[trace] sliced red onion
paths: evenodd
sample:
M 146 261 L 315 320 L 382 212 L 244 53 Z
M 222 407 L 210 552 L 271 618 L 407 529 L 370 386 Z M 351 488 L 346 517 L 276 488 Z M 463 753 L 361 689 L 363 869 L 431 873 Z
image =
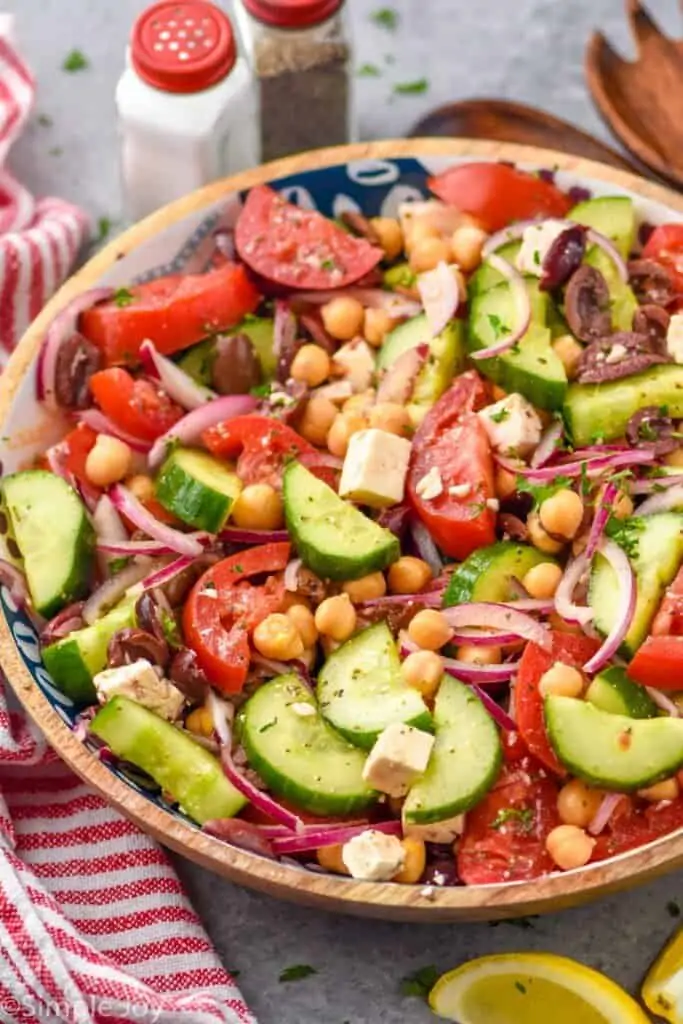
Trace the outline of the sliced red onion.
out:
M 494 665 L 480 665 L 451 658 L 443 658 L 444 671 L 450 675 L 462 681 L 480 684 L 506 682 L 519 670 L 519 661 Z
M 598 546 L 598 552 L 607 559 L 617 577 L 619 597 L 614 626 L 600 648 L 585 664 L 585 671 L 590 674 L 598 672 L 616 653 L 629 629 L 636 605 L 636 588 L 633 570 L 625 553 L 613 540 L 603 537 Z
M 154 469 L 166 456 L 169 445 L 177 443 L 188 445 L 196 444 L 205 430 L 225 420 L 254 411 L 258 404 L 258 399 L 250 395 L 231 395 L 220 397 L 190 412 L 179 421 L 163 435 L 155 441 L 149 453 L 149 464 Z
M 623 798 L 623 794 L 617 793 L 606 793 L 603 797 L 601 802 L 594 816 L 587 827 L 587 831 L 594 836 L 600 835 L 604 830 L 608 824 L 616 808 Z
M 326 452 L 316 450 L 312 452 L 301 452 L 297 457 L 299 462 L 307 468 L 313 470 L 322 467 L 339 470 L 343 467 L 343 459 Z
M 609 469 L 616 469 L 622 466 L 651 463 L 656 458 L 652 450 L 628 450 L 620 452 L 612 452 L 602 456 L 589 456 L 582 458 L 575 457 L 570 461 L 534 469 L 521 466 L 498 454 L 494 454 L 495 461 L 509 472 L 524 477 L 529 480 L 541 482 L 554 480 L 557 476 L 578 477 L 585 471 L 590 478 L 597 476 Z M 574 456 L 581 456 L 578 451 Z
M 278 357 L 290 351 L 295 343 L 297 330 L 297 322 L 288 302 L 279 298 L 274 304 L 273 337 L 273 353 Z
M 386 310 L 392 318 L 411 318 L 420 314 L 422 310 L 420 303 L 382 289 L 349 288 L 345 289 L 296 293 L 296 300 L 318 305 L 326 304 L 334 299 L 341 297 L 354 298 L 366 307 Z
M 412 396 L 415 381 L 429 353 L 429 345 L 421 343 L 415 347 L 405 350 L 384 373 L 379 383 L 376 397 L 378 402 L 390 402 L 400 404 L 406 404 Z
M 605 487 L 595 512 L 585 551 L 586 558 L 590 560 L 596 551 L 611 513 L 618 491 L 618 486 L 610 481 Z
M 298 579 L 299 571 L 302 565 L 302 560 L 298 558 L 290 560 L 284 571 L 283 579 L 285 590 L 289 592 L 296 592 L 298 588 Z
M 273 677 L 290 673 L 292 669 L 292 664 L 287 662 L 282 661 L 265 657 L 254 651 L 251 655 L 251 663 L 256 666 L 272 673 Z
M 553 456 L 558 450 L 562 442 L 564 429 L 561 421 L 555 420 L 546 428 L 530 461 L 531 468 L 539 468 L 544 466 Z
M 137 527 L 150 537 L 158 541 L 179 554 L 195 557 L 203 553 L 203 545 L 196 537 L 181 532 L 157 520 L 138 500 L 127 488 L 120 484 L 116 484 L 109 490 L 109 495 L 116 509 Z
M 281 805 L 272 797 L 265 792 L 259 789 L 240 772 L 234 764 L 228 744 L 224 744 L 221 749 L 221 765 L 226 776 L 236 789 L 251 802 L 254 807 L 278 822 L 299 833 L 304 829 L 304 823 L 300 817 Z
M 323 828 L 329 831 L 337 830 L 338 831 L 345 829 L 357 827 L 367 829 L 375 827 L 366 819 L 352 819 L 354 820 L 334 821 L 327 822 L 323 825 L 317 823 L 304 823 L 303 833 L 308 834 L 318 832 Z M 265 824 L 256 826 L 265 838 L 271 839 L 291 838 L 294 834 L 291 830 L 281 825 L 274 825 Z
M 640 480 L 635 481 L 631 484 L 630 489 L 632 495 L 661 493 L 662 489 L 673 487 L 683 484 L 683 474 L 670 474 L 654 477 L 650 477 Z
M 121 429 L 99 410 L 95 408 L 91 408 L 78 413 L 80 421 L 99 433 L 110 435 L 124 441 L 133 450 L 142 454 L 147 454 L 152 447 L 150 443 L 134 436 Z
M 189 411 L 198 408 L 217 397 L 215 392 L 199 384 L 171 360 L 159 353 L 151 340 L 144 340 L 140 346 L 139 355 L 153 366 L 166 393 L 176 402 Z
M 203 824 L 203 831 L 236 847 L 267 858 L 274 859 L 275 855 L 271 843 L 259 827 L 240 818 L 210 819 Z M 195 741 L 200 738 L 195 736 Z
M 40 641 L 42 645 L 49 645 L 61 639 L 84 626 L 83 614 L 84 600 L 72 604 L 63 609 L 47 622 L 40 635 Z
M 38 356 L 36 373 L 37 387 L 37 398 L 53 411 L 58 408 L 55 395 L 55 381 L 58 356 L 61 345 L 77 330 L 78 319 L 83 312 L 99 302 L 110 298 L 114 290 L 110 287 L 99 287 L 87 291 L 73 299 L 54 319 L 48 329 Z
M 664 711 L 672 717 L 680 717 L 681 713 L 679 707 L 665 694 L 660 690 L 646 685 L 645 689 L 652 700 L 660 709 Z
M 517 732 L 517 726 L 515 722 L 509 714 L 483 689 L 474 682 L 470 682 L 470 686 L 491 716 L 502 729 L 507 732 Z
M 514 576 L 509 576 L 509 591 L 514 597 L 522 599 L 528 599 L 530 596 L 528 591 L 520 580 Z
M 516 633 L 505 633 L 498 630 L 489 630 L 464 627 L 455 630 L 451 638 L 451 642 L 459 645 L 461 644 L 477 646 L 504 646 L 517 643 L 520 638 Z
M 636 514 L 639 516 L 646 516 L 663 512 L 679 507 L 683 507 L 683 484 L 679 484 L 670 487 L 664 491 L 654 494 L 637 507 Z
M 557 588 L 554 599 L 555 609 L 559 616 L 566 621 L 584 626 L 594 618 L 594 609 L 574 604 L 573 595 L 577 586 L 589 570 L 590 560 L 585 552 L 569 562 Z
M 129 542 L 129 535 L 116 509 L 108 496 L 104 493 L 99 499 L 93 514 L 93 523 L 98 539 L 98 544 L 110 543 Z
M 29 594 L 25 576 L 20 570 L 7 560 L 0 559 L 0 584 L 4 585 L 9 590 L 11 598 L 19 608 L 23 608 L 29 601 Z
M 486 260 L 500 248 L 514 241 L 521 239 L 525 231 L 528 227 L 542 223 L 542 219 L 526 219 L 511 224 L 488 237 L 482 248 L 482 259 Z
M 489 602 L 477 602 L 458 605 L 442 609 L 442 613 L 453 630 L 465 626 L 477 626 L 485 628 L 492 628 L 506 634 L 512 634 L 514 639 L 522 639 L 531 641 L 547 651 L 552 647 L 552 637 L 547 628 L 527 614 L 512 608 L 508 605 Z
M 287 541 L 289 537 L 287 530 L 252 530 L 233 527 L 225 527 L 217 537 L 222 542 L 240 544 L 251 544 L 255 545 Z
M 147 540 L 133 540 L 128 539 L 121 541 L 97 540 L 97 551 L 116 556 L 134 556 L 138 555 L 153 557 L 171 553 L 171 549 L 157 541 Z
M 615 265 L 618 275 L 624 283 L 628 283 L 629 277 L 628 269 L 624 260 L 612 241 L 604 235 L 592 228 L 588 228 L 586 233 L 588 241 L 597 246 L 606 253 Z
M 543 614 L 550 614 L 554 609 L 554 603 L 552 599 L 521 598 L 519 599 L 501 603 L 506 607 L 511 608 L 519 611 Z
M 304 829 L 300 835 L 274 838 L 272 844 L 276 855 L 288 855 L 300 853 L 332 845 L 342 845 L 356 836 L 368 831 L 374 831 L 389 835 L 402 836 L 401 822 L 395 820 L 371 824 L 349 825 L 345 827 L 333 826 L 335 827 L 322 826 L 314 831 Z
M 438 549 L 427 528 L 418 518 L 413 518 L 410 527 L 412 538 L 419 555 L 429 566 L 435 576 L 439 576 L 443 569 L 443 561 L 439 553 Z
M 122 598 L 128 589 L 138 583 L 149 571 L 149 564 L 146 559 L 127 565 L 116 575 L 102 583 L 88 598 L 82 610 L 82 618 L 90 626 L 100 618 Z
M 459 287 L 452 269 L 444 261 L 440 261 L 434 269 L 420 274 L 417 279 L 417 286 L 433 338 L 438 336 L 444 329 L 455 314 L 460 300 Z
M 142 581 L 142 585 L 145 590 L 152 590 L 158 587 L 162 587 L 188 568 L 195 562 L 195 557 L 184 555 L 146 576 Z
M 429 590 L 411 594 L 389 595 L 360 602 L 356 606 L 357 610 L 362 611 L 367 609 L 388 607 L 404 605 L 418 602 L 424 606 L 439 608 L 441 605 L 443 597 L 443 590 Z
M 511 264 L 494 253 L 488 257 L 488 263 L 504 277 L 509 283 L 515 308 L 515 325 L 509 327 L 509 333 L 502 339 L 490 346 L 470 353 L 472 359 L 479 360 L 499 355 L 514 346 L 524 335 L 528 329 L 531 318 L 531 308 L 528 291 L 521 275 Z
M 207 705 L 212 717 L 214 730 L 218 739 L 222 746 L 229 747 L 231 740 L 231 724 L 234 713 L 234 709 L 232 705 L 218 697 L 212 688 L 209 688 L 206 696 Z

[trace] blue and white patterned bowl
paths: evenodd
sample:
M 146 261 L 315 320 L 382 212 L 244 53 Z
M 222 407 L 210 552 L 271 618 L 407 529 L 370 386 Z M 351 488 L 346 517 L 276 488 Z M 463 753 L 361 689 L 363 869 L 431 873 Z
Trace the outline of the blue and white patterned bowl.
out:
M 503 144 L 450 140 L 411 140 L 344 147 L 299 155 L 214 184 L 157 212 L 111 243 L 62 288 L 25 335 L 0 383 L 0 456 L 5 473 L 27 465 L 65 432 L 66 424 L 40 407 L 35 396 L 36 355 L 48 324 L 71 297 L 99 284 L 120 287 L 172 272 L 199 272 L 209 264 L 215 230 L 233 226 L 247 188 L 267 181 L 291 201 L 334 217 L 349 209 L 368 215 L 395 215 L 400 202 L 428 197 L 427 177 L 454 163 L 475 160 L 508 160 L 530 169 L 553 168 L 562 187 L 580 186 L 596 194 L 624 194 L 633 196 L 642 220 L 652 223 L 683 219 L 683 200 L 670 191 L 623 172 L 559 153 Z M 433 894 L 417 886 L 359 882 L 274 862 L 230 847 L 211 837 L 115 766 L 104 764 L 72 732 L 79 709 L 56 688 L 43 665 L 35 628 L 4 587 L 0 587 L 0 662 L 18 696 L 63 759 L 123 813 L 172 848 L 230 878 L 281 897 L 353 913 L 397 919 L 446 920 L 501 917 L 553 909 L 627 884 L 683 863 L 683 835 L 670 836 L 647 847 L 599 865 L 529 883 L 436 890 Z

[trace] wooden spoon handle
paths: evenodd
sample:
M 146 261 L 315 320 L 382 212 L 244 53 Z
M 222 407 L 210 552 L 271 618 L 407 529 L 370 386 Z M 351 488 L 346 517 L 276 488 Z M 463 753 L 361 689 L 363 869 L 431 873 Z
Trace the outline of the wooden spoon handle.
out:
M 495 99 L 471 99 L 441 106 L 424 117 L 411 129 L 410 136 L 451 136 L 509 142 L 559 150 L 612 165 L 636 173 L 643 173 L 634 164 L 609 146 L 565 121 L 539 109 L 519 103 Z

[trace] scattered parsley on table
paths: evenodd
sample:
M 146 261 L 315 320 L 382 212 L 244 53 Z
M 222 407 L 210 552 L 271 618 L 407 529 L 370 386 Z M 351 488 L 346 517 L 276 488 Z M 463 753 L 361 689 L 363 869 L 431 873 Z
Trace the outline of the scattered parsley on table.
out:
M 401 95 L 415 95 L 424 94 L 429 89 L 429 84 L 426 78 L 423 78 L 412 81 L 394 84 L 394 93 Z
M 388 7 L 384 7 L 373 11 L 370 15 L 370 19 L 376 24 L 390 31 L 394 31 L 398 27 L 399 21 L 399 14 L 395 9 Z
M 62 65 L 63 70 L 71 73 L 83 70 L 90 66 L 89 61 L 85 55 L 79 49 L 73 49 L 65 58 Z
M 426 999 L 430 991 L 438 979 L 439 973 L 434 965 L 429 965 L 419 969 L 403 978 L 400 983 L 400 991 L 403 996 L 410 997 L 417 997 Z
M 381 70 L 376 64 L 370 63 L 365 63 L 359 67 L 357 73 L 358 77 L 377 77 L 381 76 Z
M 303 964 L 298 965 L 294 965 L 284 969 L 280 974 L 278 979 L 280 983 L 302 980 L 309 976 L 317 973 L 316 969 L 309 965 Z

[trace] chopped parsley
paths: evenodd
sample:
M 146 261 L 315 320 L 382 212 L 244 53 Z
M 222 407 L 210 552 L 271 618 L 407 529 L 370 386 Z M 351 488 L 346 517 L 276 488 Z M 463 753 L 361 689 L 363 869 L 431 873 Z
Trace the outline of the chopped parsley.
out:
M 250 395 L 257 397 L 268 398 L 271 393 L 271 384 L 267 382 L 255 386 L 250 389 Z
M 41 127 L 51 127 L 53 124 L 53 119 L 48 115 L 43 113 L 39 115 L 37 119 L 38 123 Z
M 241 564 L 237 564 L 232 567 L 232 571 L 235 573 L 243 573 L 244 571 L 243 567 Z
M 135 302 L 135 297 L 129 289 L 123 287 L 116 290 L 114 297 L 115 304 L 119 308 L 124 308 Z
M 357 75 L 360 77 L 380 77 L 382 73 L 380 68 L 375 63 L 365 63 L 358 68 Z
M 261 726 L 258 731 L 260 733 L 264 733 L 273 727 L 277 724 L 277 716 L 275 718 Z
M 160 620 L 165 639 L 170 646 L 174 647 L 178 647 L 182 646 L 182 639 L 179 632 L 177 622 L 173 614 L 160 607 Z
M 299 964 L 284 969 L 280 974 L 278 979 L 281 983 L 301 980 L 309 976 L 317 973 L 316 969 L 309 965 L 303 964 Z
M 511 821 L 519 822 L 520 827 L 524 831 L 529 832 L 533 829 L 535 820 L 535 814 L 533 808 L 503 808 L 499 810 L 495 818 L 490 825 L 491 829 L 499 830 L 507 823 Z
M 679 904 L 676 901 L 672 900 L 667 903 L 666 909 L 669 915 L 673 918 L 677 918 L 681 916 L 681 909 Z
M 658 438 L 658 434 L 649 420 L 645 419 L 639 424 L 638 431 L 638 439 L 645 441 L 656 441 Z
M 129 556 L 122 556 L 109 560 L 108 564 L 110 573 L 115 576 L 129 563 Z
M 502 423 L 508 418 L 510 414 L 509 409 L 502 408 L 497 412 L 489 415 L 489 419 L 495 423 Z
M 429 965 L 419 969 L 403 978 L 400 983 L 400 991 L 403 996 L 410 997 L 418 997 L 426 1000 L 430 991 L 438 979 L 439 973 L 434 965 Z
M 534 265 L 539 266 L 540 266 L 541 260 L 540 255 L 540 251 L 538 250 L 534 250 L 533 257 L 533 261 Z
M 65 58 L 62 65 L 62 69 L 67 72 L 71 73 L 83 70 L 89 67 L 89 61 L 83 53 L 77 49 L 73 49 Z
M 597 430 L 592 433 L 590 437 L 590 441 L 592 445 L 597 445 L 601 444 L 605 442 L 605 432 L 601 430 Z
M 546 483 L 534 483 L 521 476 L 517 476 L 516 491 L 530 493 L 534 500 L 534 507 L 538 506 L 549 497 L 550 497 L 558 491 L 572 486 L 572 482 L 571 478 L 561 475 Z
M 395 84 L 393 90 L 395 94 L 402 95 L 416 95 L 423 94 L 428 91 L 429 84 L 426 78 L 422 78 L 416 80 L 405 82 Z
M 500 317 L 496 314 L 487 314 L 487 317 L 494 334 L 494 338 L 497 340 L 506 334 L 510 334 L 510 327 L 504 323 Z
M 622 521 L 611 516 L 605 527 L 605 534 L 619 545 L 630 559 L 637 559 L 639 554 L 639 546 L 640 534 L 645 528 L 646 523 L 643 518 L 631 517 Z
M 394 31 L 398 26 L 399 20 L 399 14 L 395 9 L 388 7 L 383 7 L 373 11 L 370 15 L 370 20 L 379 26 L 384 28 L 390 31 Z
M 323 259 L 320 266 L 322 270 L 332 271 L 336 269 L 336 263 L 333 257 L 330 257 Z
M 63 148 L 59 146 L 55 146 L 48 151 L 48 155 L 53 157 L 57 157 L 61 156 L 63 152 Z

